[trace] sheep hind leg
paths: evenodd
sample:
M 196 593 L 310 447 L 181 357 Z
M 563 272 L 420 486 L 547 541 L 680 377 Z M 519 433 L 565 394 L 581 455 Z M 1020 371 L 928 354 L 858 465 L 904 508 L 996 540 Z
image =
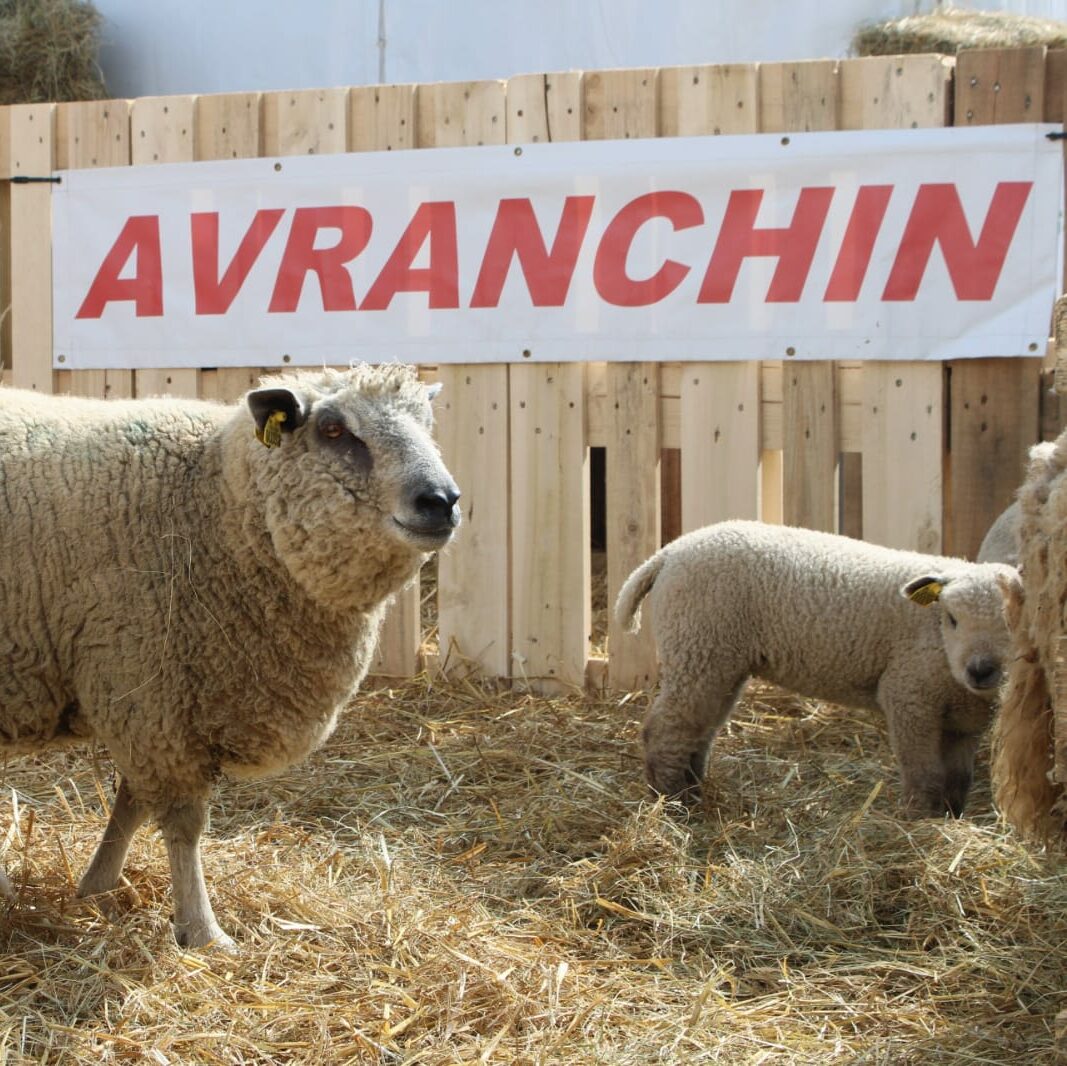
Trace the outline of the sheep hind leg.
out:
M 133 797 L 124 778 L 117 793 L 105 832 L 89 866 L 78 885 L 77 896 L 83 898 L 111 892 L 118 886 L 124 864 L 135 832 L 146 821 L 148 813 Z
M 175 804 L 163 812 L 158 819 L 170 860 L 174 906 L 174 935 L 179 946 L 191 949 L 209 947 L 236 953 L 236 944 L 220 927 L 215 917 L 208 895 L 200 857 L 200 838 L 206 824 L 207 805 L 204 799 L 195 799 Z
M 734 670 L 677 681 L 668 673 L 662 677 L 660 691 L 645 721 L 642 732 L 647 780 L 654 791 L 687 803 L 698 800 L 712 744 L 719 731 L 728 718 L 747 680 L 747 672 Z

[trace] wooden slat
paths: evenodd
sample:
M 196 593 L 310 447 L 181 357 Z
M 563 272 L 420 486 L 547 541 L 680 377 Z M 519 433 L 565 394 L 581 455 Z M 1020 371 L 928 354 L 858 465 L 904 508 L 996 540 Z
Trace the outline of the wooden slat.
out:
M 58 104 L 56 119 L 56 165 L 58 169 L 79 169 L 103 166 L 124 166 L 130 163 L 130 138 L 129 103 L 125 100 L 99 101 Z M 108 370 L 60 371 L 56 372 L 56 388 L 58 392 L 93 397 L 123 398 L 133 396 L 133 371 L 113 369 Z
M 130 111 L 131 133 L 131 162 L 135 165 L 188 162 L 194 159 L 194 119 L 195 97 L 191 96 L 143 97 L 132 102 Z M 200 370 L 196 368 L 162 368 L 147 370 L 139 370 L 134 373 L 134 388 L 137 396 L 167 395 L 197 397 L 200 391 Z
M 615 619 L 613 607 L 620 588 L 631 572 L 658 549 L 660 542 L 660 448 L 657 398 L 659 365 L 654 363 L 616 363 L 607 366 L 608 401 L 611 413 L 606 452 L 607 578 L 609 614 L 609 685 L 626 689 L 647 688 L 656 680 L 655 642 L 647 624 L 637 635 L 624 632 Z
M 536 691 L 549 692 L 584 683 L 591 625 L 590 478 L 589 453 L 585 438 L 585 365 L 549 363 L 510 366 L 511 611 L 512 673 L 516 681 Z M 581 76 L 577 74 L 519 76 L 508 81 L 506 137 L 511 144 L 577 139 L 581 130 Z
M 681 529 L 687 531 L 727 518 L 758 518 L 760 513 L 759 364 L 755 362 L 685 363 L 680 373 Z M 755 65 L 667 68 L 659 73 L 659 119 L 661 135 L 689 136 L 756 132 L 758 121 L 758 79 Z
M 454 364 L 439 367 L 438 378 L 445 388 L 437 404 L 439 415 L 438 437 L 446 463 L 463 492 L 461 503 L 465 521 L 452 546 L 440 556 L 438 567 L 438 610 L 441 666 L 446 672 L 472 668 L 492 676 L 510 677 L 510 579 L 508 538 L 509 500 L 509 409 L 507 366 Z M 416 92 L 417 147 L 503 143 L 506 129 L 504 82 L 421 85 Z
M 348 96 L 348 150 L 353 151 L 382 151 L 413 147 L 415 128 L 415 106 L 414 85 L 395 85 L 351 89 Z M 421 669 L 420 651 L 422 642 L 420 609 L 421 595 L 421 580 L 417 576 L 410 584 L 395 595 L 388 611 L 379 639 L 372 671 L 377 675 L 392 677 L 412 677 Z
M 9 269 L 5 270 L 4 306 L 10 308 L 9 320 L 11 382 L 14 386 L 45 392 L 53 392 L 52 347 L 51 223 L 51 184 L 8 185 L 4 201 L 4 229 L 9 241 Z M 54 104 L 15 105 L 6 109 L 7 129 L 5 140 L 8 172 L 13 176 L 47 176 L 52 172 L 54 161 Z
M 261 147 L 260 94 L 252 93 L 213 94 L 198 97 L 195 102 L 194 155 L 195 160 L 216 160 L 254 158 L 259 156 Z M 200 389 L 202 397 L 223 402 L 232 402 L 257 385 L 262 372 L 258 367 L 222 367 L 202 371 Z
M 650 363 L 609 363 L 606 368 L 606 501 L 607 593 L 609 608 L 609 685 L 630 689 L 650 687 L 656 676 L 655 644 L 648 625 L 637 635 L 624 633 L 614 619 L 612 608 L 622 585 L 633 569 L 660 548 L 661 539 L 661 438 L 659 430 L 659 365 Z M 650 69 L 595 72 L 584 76 L 583 136 L 590 140 L 656 136 L 657 128 L 657 71 Z
M 326 89 L 264 93 L 262 99 L 262 118 L 263 156 L 277 156 L 335 153 L 345 151 L 347 144 L 347 91 L 343 89 Z
M 961 360 L 951 363 L 948 513 L 946 517 L 946 540 L 949 553 L 973 558 L 988 527 L 1011 500 L 1021 480 L 1028 448 L 1038 439 L 1038 395 L 1041 365 L 1040 357 L 984 360 Z M 1044 48 L 963 51 L 957 58 L 955 86 L 955 124 L 966 125 L 1041 121 L 1045 92 L 1045 49 Z
M 783 392 L 783 520 L 788 524 L 832 531 L 837 528 L 836 484 L 839 447 L 836 403 L 834 399 L 835 372 L 832 365 L 812 362 L 787 365 L 786 387 Z M 765 132 L 787 132 L 835 129 L 839 120 L 839 92 L 837 63 L 831 60 L 799 63 L 764 64 L 759 67 L 759 99 L 760 129 Z
M 872 361 L 863 363 L 862 528 L 864 539 L 893 547 L 936 553 L 942 550 L 944 373 L 941 363 Z M 951 99 L 951 63 L 943 57 L 920 55 L 842 61 L 840 67 L 842 94 L 842 124 L 845 129 L 938 127 L 945 124 Z

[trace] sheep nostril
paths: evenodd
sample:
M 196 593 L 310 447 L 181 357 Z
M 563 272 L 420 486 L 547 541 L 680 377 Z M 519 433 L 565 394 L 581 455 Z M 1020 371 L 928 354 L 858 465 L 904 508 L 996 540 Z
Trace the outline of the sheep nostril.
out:
M 975 686 L 980 688 L 988 687 L 998 679 L 1000 672 L 998 664 L 990 660 L 984 659 L 970 663 L 967 669 L 968 675 Z
M 450 490 L 437 490 L 420 494 L 415 498 L 415 508 L 420 517 L 442 523 L 450 520 L 453 506 L 458 498 L 458 493 Z

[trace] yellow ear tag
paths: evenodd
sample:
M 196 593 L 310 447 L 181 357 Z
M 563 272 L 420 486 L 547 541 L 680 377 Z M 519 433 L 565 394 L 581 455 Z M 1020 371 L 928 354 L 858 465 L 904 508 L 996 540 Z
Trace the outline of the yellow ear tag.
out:
M 942 584 L 936 581 L 932 581 L 912 591 L 909 595 L 909 599 L 916 604 L 923 606 L 927 606 L 937 601 L 943 588 Z
M 269 415 L 261 430 L 258 426 L 255 431 L 256 438 L 264 445 L 269 448 L 277 447 L 281 442 L 281 424 L 285 422 L 287 417 L 284 411 L 276 410 Z

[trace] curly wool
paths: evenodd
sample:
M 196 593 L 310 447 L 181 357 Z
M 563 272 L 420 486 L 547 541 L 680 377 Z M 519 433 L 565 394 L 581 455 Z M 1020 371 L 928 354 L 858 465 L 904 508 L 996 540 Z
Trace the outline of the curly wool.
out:
M 904 774 L 908 805 L 923 813 L 961 806 L 969 785 L 976 737 L 990 721 L 992 692 L 977 696 L 961 680 L 969 661 L 979 655 L 1000 666 L 1008 642 L 997 578 L 1012 576 L 1010 568 L 894 550 L 816 531 L 738 521 L 721 523 L 678 538 L 637 569 L 621 589 L 615 611 L 621 623 L 636 622 L 642 598 L 650 594 L 653 627 L 661 662 L 661 690 L 645 725 L 646 763 L 652 785 L 669 794 L 684 794 L 699 782 L 714 735 L 727 718 L 747 678 L 755 675 L 817 699 L 885 710 L 893 745 Z M 939 608 L 920 608 L 900 594 L 905 585 L 927 574 L 943 583 Z M 957 637 L 945 619 L 949 611 L 966 637 Z M 945 643 L 953 642 L 951 662 Z
M 409 368 L 363 368 L 269 379 L 269 386 L 299 389 L 309 410 L 321 400 L 364 427 L 375 447 L 374 476 L 352 477 L 315 442 L 312 430 L 286 433 L 280 447 L 266 448 L 256 440 L 251 409 L 172 399 L 104 402 L 0 389 L 0 502 L 6 551 L 0 557 L 0 650 L 7 667 L 0 677 L 0 747 L 23 752 L 93 737 L 108 748 L 138 812 L 157 815 L 206 796 L 217 775 L 258 776 L 296 763 L 325 740 L 368 668 L 388 597 L 414 576 L 427 555 L 393 524 L 399 497 L 411 491 L 412 469 L 448 479 L 428 432 L 432 421 L 427 392 Z M 204 896 L 205 920 L 194 905 L 200 942 L 218 932 Z

